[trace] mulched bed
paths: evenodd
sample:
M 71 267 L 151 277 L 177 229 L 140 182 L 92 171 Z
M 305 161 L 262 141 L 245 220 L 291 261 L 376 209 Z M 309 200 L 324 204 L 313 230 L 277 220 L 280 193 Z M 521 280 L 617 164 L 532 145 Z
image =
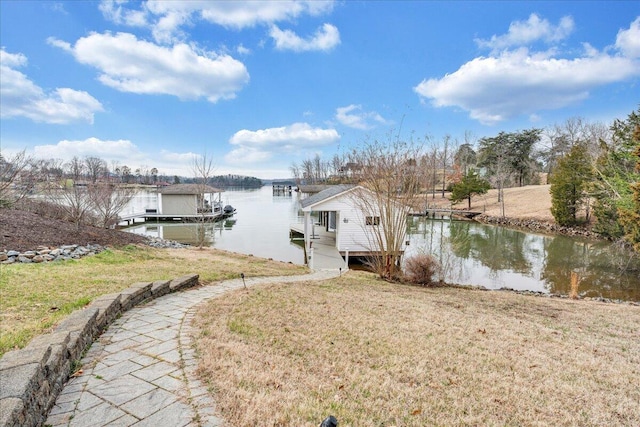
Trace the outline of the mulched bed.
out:
M 146 241 L 145 237 L 117 230 L 97 228 L 90 226 L 82 226 L 79 231 L 74 223 L 48 218 L 29 212 L 12 209 L 0 209 L 0 250 L 11 250 L 22 251 L 33 250 L 40 246 L 55 247 L 63 245 L 77 244 L 81 245 L 94 244 L 111 247 L 120 247 L 129 244 L 140 244 Z

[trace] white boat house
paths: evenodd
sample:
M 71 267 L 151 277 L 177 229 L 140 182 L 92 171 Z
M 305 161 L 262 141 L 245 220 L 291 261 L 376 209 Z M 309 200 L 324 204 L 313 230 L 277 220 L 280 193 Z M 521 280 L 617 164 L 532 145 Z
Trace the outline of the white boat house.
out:
M 207 185 L 193 184 L 174 184 L 158 190 L 158 208 L 156 214 L 159 217 L 174 217 L 186 219 L 200 217 L 207 217 L 216 218 L 222 214 L 221 197 L 222 190 Z
M 308 255 L 313 248 L 323 244 L 323 249 L 330 248 L 345 260 L 348 256 L 362 257 L 373 256 L 380 252 L 380 247 L 385 244 L 379 240 L 384 221 L 381 221 L 379 207 L 374 203 L 367 203 L 366 200 L 373 200 L 374 195 L 367 189 L 361 186 L 353 185 L 335 185 L 301 200 L 301 205 L 304 216 L 303 223 L 292 226 L 292 231 L 304 235 L 305 249 Z M 405 215 L 401 208 L 394 215 Z M 406 217 L 400 219 L 406 228 Z

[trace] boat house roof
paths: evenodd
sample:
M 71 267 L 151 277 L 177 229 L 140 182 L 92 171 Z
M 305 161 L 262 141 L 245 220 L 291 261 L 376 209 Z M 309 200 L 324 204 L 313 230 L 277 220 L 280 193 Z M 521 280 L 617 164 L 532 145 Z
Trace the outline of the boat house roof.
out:
M 208 185 L 204 186 L 200 184 L 175 184 L 167 187 L 163 188 L 158 191 L 160 194 L 169 195 L 188 195 L 199 194 L 220 193 L 225 191 Z
M 306 208 L 334 197 L 351 190 L 357 186 L 353 184 L 341 184 L 339 185 L 332 186 L 321 191 L 306 198 L 301 201 L 301 207 Z

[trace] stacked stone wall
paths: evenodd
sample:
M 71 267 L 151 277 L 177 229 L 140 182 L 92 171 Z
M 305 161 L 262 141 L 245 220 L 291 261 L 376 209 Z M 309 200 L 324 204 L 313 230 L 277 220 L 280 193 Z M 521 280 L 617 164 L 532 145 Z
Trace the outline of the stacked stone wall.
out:
M 94 341 L 118 316 L 141 302 L 157 298 L 170 292 L 174 292 L 198 285 L 198 275 L 194 274 L 170 280 L 152 282 L 136 283 L 119 293 L 100 296 L 84 309 L 73 312 L 58 324 L 51 333 L 44 334 L 35 338 L 23 349 L 7 352 L 0 360 L 0 427 L 29 427 L 42 426 L 48 413 L 66 382 L 73 373 L 82 355 Z
M 483 215 L 474 216 L 474 220 L 485 224 L 497 225 L 514 228 L 549 234 L 558 234 L 570 236 L 576 236 L 597 239 L 602 239 L 602 236 L 585 228 L 561 226 L 555 223 L 530 219 L 516 219 L 512 218 Z

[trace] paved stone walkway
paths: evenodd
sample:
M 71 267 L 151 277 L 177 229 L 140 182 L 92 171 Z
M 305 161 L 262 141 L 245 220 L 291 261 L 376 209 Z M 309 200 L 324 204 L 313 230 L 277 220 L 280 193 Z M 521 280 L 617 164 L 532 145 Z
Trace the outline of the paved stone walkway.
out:
M 221 426 L 223 421 L 216 416 L 215 404 L 209 396 L 205 385 L 200 382 L 195 375 L 197 363 L 191 343 L 193 332 L 191 323 L 198 305 L 206 300 L 243 287 L 242 279 L 234 279 L 213 285 L 167 295 L 130 310 L 117 319 L 99 339 L 89 349 L 82 361 L 82 374 L 70 379 L 63 389 L 49 415 L 45 425 L 55 427 L 60 426 L 99 427 L 106 426 L 198 427 Z M 338 276 L 339 270 L 320 270 L 308 275 L 264 278 L 246 278 L 246 286 L 268 283 L 320 280 Z

